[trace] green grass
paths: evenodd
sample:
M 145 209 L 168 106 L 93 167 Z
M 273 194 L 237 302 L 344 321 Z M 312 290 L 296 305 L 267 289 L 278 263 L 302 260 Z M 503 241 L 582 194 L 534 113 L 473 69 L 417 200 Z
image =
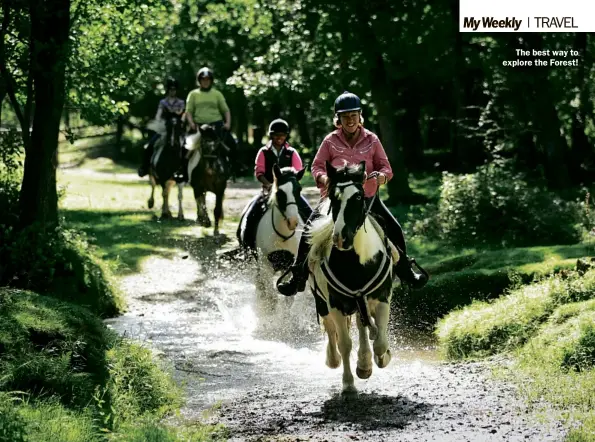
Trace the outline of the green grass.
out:
M 450 359 L 480 358 L 498 353 L 507 353 L 514 358 L 515 364 L 501 373 L 507 380 L 516 382 L 528 400 L 536 403 L 545 400 L 556 407 L 562 417 L 573 429 L 568 437 L 570 441 L 595 441 L 595 270 L 591 270 L 582 275 L 575 272 L 566 277 L 551 277 L 527 286 L 521 286 L 493 302 L 478 302 L 449 314 L 439 321 L 436 332 L 443 352 Z
M 122 338 L 105 327 L 101 320 L 85 308 L 45 296 L 22 290 L 2 288 L 0 292 L 0 440 L 65 441 L 103 440 L 102 435 L 108 434 L 115 440 L 153 440 L 158 441 L 191 440 L 210 440 L 210 435 L 221 434 L 222 429 L 181 422 L 173 426 L 162 423 L 163 418 L 173 414 L 183 403 L 180 389 L 172 380 L 169 368 L 155 362 L 152 352 L 140 345 Z
M 179 221 L 159 221 L 161 198 L 159 188 L 155 191 L 156 208 L 149 210 L 146 205 L 150 190 L 147 180 L 130 175 L 135 170 L 119 165 L 115 165 L 111 160 L 99 159 L 85 162 L 85 168 L 72 171 L 60 171 L 59 176 L 59 184 L 66 187 L 66 193 L 60 204 L 61 213 L 68 226 L 86 232 L 97 249 L 100 258 L 115 268 L 117 274 L 121 275 L 141 271 L 144 260 L 152 256 L 160 256 L 164 258 L 172 258 L 183 251 L 188 251 L 198 257 L 212 256 L 221 242 L 235 235 L 238 218 L 226 214 L 221 230 L 226 235 L 216 240 L 212 236 L 212 228 L 208 229 L 198 226 L 193 220 Z M 184 190 L 184 211 L 190 218 L 196 210 L 192 189 L 187 186 Z M 170 205 L 175 216 L 177 212 L 177 189 L 174 189 L 174 202 Z M 127 172 L 127 175 L 113 175 Z

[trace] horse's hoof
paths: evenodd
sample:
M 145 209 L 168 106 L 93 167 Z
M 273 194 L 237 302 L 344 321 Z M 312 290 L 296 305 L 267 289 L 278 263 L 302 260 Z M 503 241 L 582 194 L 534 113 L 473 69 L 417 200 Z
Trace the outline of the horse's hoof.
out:
M 163 220 L 167 220 L 172 219 L 172 217 L 171 213 L 163 213 L 160 219 Z
M 354 385 L 352 384 L 344 384 L 342 392 L 342 396 L 346 397 L 347 398 L 353 398 L 357 396 L 358 392 Z
M 148 200 L 148 208 L 151 209 L 154 207 L 154 198 L 153 200 L 152 198 Z
M 179 214 L 177 218 L 178 220 L 182 221 L 186 220 L 185 219 L 184 215 L 180 214 Z
M 356 373 L 359 379 L 369 379 L 372 373 L 372 367 L 371 367 L 368 369 L 362 369 L 358 366 L 357 368 L 356 366 Z
M 390 362 L 392 358 L 390 350 L 387 350 L 384 354 L 380 356 L 374 355 L 374 359 L 376 364 L 379 368 L 385 368 Z

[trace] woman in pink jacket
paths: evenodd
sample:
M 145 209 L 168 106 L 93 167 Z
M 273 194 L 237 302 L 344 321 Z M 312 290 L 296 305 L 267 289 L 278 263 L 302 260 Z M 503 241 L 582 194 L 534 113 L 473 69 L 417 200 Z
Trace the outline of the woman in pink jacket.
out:
M 335 167 L 341 167 L 346 163 L 357 164 L 365 160 L 368 179 L 364 185 L 365 199 L 371 200 L 379 186 L 387 183 L 393 175 L 389 161 L 379 138 L 372 132 L 364 128 L 361 113 L 361 100 L 354 94 L 345 91 L 335 100 L 335 125 L 337 129 L 326 136 L 321 145 L 312 164 L 311 170 L 322 197 L 326 196 L 328 177 L 326 173 L 326 161 L 330 162 Z M 400 279 L 414 288 L 421 288 L 428 282 L 427 273 L 419 274 L 412 269 L 412 260 L 407 257 L 405 240 L 401 226 L 381 200 L 380 198 L 375 198 L 372 203 L 371 212 L 383 219 L 387 236 L 398 249 L 401 257 L 397 265 L 396 272 Z M 290 281 L 278 284 L 278 289 L 283 295 L 290 296 L 304 290 L 308 275 L 306 261 L 310 246 L 307 240 L 307 234 L 302 235 L 295 262 L 291 269 L 293 275 Z M 308 223 L 320 214 L 315 210 Z

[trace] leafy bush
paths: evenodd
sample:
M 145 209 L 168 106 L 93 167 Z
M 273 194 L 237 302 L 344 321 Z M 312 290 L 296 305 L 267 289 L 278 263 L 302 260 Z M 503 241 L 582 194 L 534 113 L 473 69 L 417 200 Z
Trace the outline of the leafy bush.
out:
M 435 216 L 433 230 L 431 220 L 418 224 L 418 228 L 433 231 L 442 239 L 457 245 L 500 244 L 507 246 L 516 246 L 562 244 L 574 243 L 580 240 L 582 232 L 580 226 L 582 220 L 581 205 L 577 203 L 564 201 L 552 193 L 529 184 L 523 174 L 515 172 L 506 163 L 496 162 L 480 167 L 474 174 L 456 175 L 444 172 L 440 199 Z
M 53 295 L 58 298 L 88 307 L 97 314 L 103 317 L 113 316 L 124 308 L 124 303 L 116 287 L 113 283 L 109 268 L 93 254 L 93 251 L 82 233 L 60 227 L 50 231 L 44 231 L 33 225 L 19 231 L 11 226 L 0 229 L 0 284 Z

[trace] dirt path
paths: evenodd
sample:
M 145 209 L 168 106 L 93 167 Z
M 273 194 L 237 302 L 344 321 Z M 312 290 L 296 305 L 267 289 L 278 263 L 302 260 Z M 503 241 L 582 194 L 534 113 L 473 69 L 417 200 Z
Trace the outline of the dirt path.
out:
M 324 337 L 317 325 L 311 296 L 305 295 L 296 297 L 289 324 L 278 318 L 262 322 L 254 313 L 254 286 L 251 279 L 253 267 L 240 268 L 218 265 L 212 258 L 222 245 L 220 239 L 207 236 L 198 240 L 189 239 L 188 249 L 172 259 L 154 256 L 144 262 L 142 272 L 123 278 L 122 285 L 128 296 L 130 309 L 125 315 L 107 321 L 116 331 L 149 343 L 175 366 L 175 376 L 184 383 L 189 401 L 183 411 L 185 415 L 222 423 L 230 427 L 233 441 L 255 440 L 370 441 L 563 441 L 564 432 L 558 424 L 549 425 L 541 422 L 516 398 L 512 388 L 492 380 L 487 363 L 449 364 L 439 361 L 431 339 L 392 324 L 391 345 L 394 357 L 388 368 L 381 370 L 375 367 L 372 377 L 365 381 L 356 379 L 359 397 L 343 398 L 340 394 L 342 369 L 330 370 L 324 364 Z M 237 215 L 254 192 L 254 185 L 230 185 L 226 198 L 226 216 Z M 316 189 L 308 189 L 309 196 L 316 197 Z M 202 412 L 214 408 L 207 417 Z M 227 235 L 232 238 L 235 232 L 228 230 Z M 129 178 L 117 176 L 123 183 Z M 358 344 L 355 339 L 353 358 Z M 233 241 L 224 247 L 234 247 Z

